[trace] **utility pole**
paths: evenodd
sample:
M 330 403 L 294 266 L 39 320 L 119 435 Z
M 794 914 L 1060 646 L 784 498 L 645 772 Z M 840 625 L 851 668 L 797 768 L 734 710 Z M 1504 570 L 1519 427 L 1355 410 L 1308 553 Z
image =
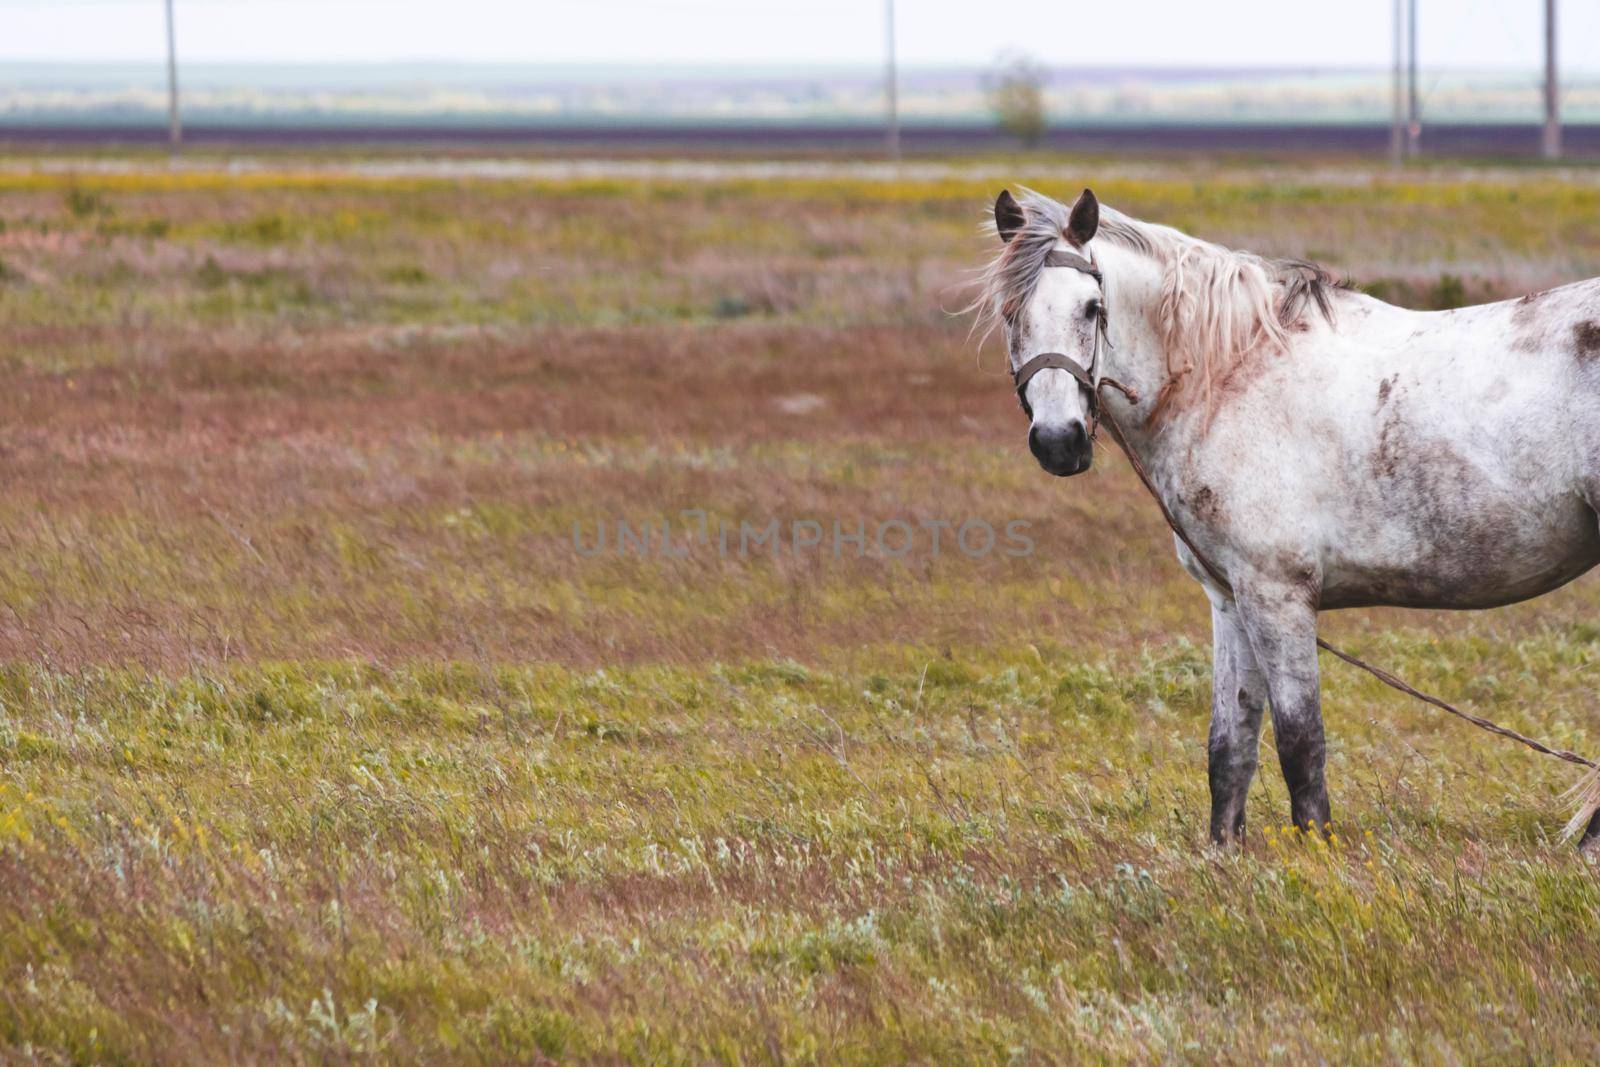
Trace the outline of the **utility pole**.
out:
M 174 19 L 174 0 L 165 0 L 167 41 L 169 104 L 169 141 L 172 152 L 176 153 L 179 149 L 182 139 L 182 130 L 179 106 L 179 97 Z
M 1406 153 L 1406 144 L 1403 70 L 1405 51 L 1404 36 L 1405 32 L 1404 5 L 1405 0 L 1392 0 L 1393 20 L 1392 106 L 1390 152 L 1391 162 L 1397 167 L 1402 164 Z
M 1559 115 L 1559 88 L 1557 70 L 1556 0 L 1545 0 L 1545 74 L 1544 97 L 1545 113 L 1542 143 L 1542 153 L 1545 158 L 1554 159 L 1562 155 L 1562 133 Z
M 897 162 L 901 159 L 900 131 L 898 112 L 898 84 L 896 54 L 894 0 L 886 0 L 886 64 L 887 138 L 887 149 L 890 160 Z
M 1408 103 L 1407 154 L 1413 157 L 1420 155 L 1421 147 L 1421 127 L 1418 88 L 1418 67 L 1417 12 L 1418 0 L 1407 0 L 1408 10 Z

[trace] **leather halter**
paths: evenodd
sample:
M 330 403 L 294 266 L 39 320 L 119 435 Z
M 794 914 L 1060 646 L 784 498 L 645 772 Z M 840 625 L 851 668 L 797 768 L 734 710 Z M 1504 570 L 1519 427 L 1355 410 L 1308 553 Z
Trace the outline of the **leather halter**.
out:
M 1133 402 L 1137 403 L 1137 393 L 1100 373 L 1101 349 L 1110 347 L 1107 331 L 1107 314 L 1103 277 L 1093 260 L 1065 250 L 1052 250 L 1045 259 L 1044 267 L 1063 267 L 1078 270 L 1091 276 L 1101 289 L 1101 298 L 1097 315 L 1095 343 L 1088 369 L 1064 353 L 1048 352 L 1034 355 L 1013 372 L 1016 394 L 1025 413 L 1031 417 L 1031 408 L 1026 399 L 1026 387 L 1034 376 L 1046 369 L 1062 369 L 1074 378 L 1085 395 L 1089 417 L 1088 433 L 1092 440 L 1100 420 L 1100 403 L 1099 388 L 1103 384 L 1116 388 Z

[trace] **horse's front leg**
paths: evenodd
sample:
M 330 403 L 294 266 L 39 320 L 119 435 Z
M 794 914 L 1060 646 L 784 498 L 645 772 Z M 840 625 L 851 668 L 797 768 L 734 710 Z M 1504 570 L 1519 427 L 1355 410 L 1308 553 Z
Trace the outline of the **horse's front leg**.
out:
M 1320 705 L 1320 687 L 1316 640 L 1316 592 L 1311 582 L 1259 577 L 1236 585 L 1236 602 L 1256 660 L 1265 675 L 1277 752 L 1290 797 L 1292 822 L 1301 829 L 1329 829 L 1330 808 L 1325 781 L 1325 737 Z
M 1246 798 L 1258 765 L 1259 735 L 1267 694 L 1266 682 L 1253 653 L 1235 604 L 1219 597 L 1213 598 L 1213 704 L 1208 746 L 1208 763 L 1211 798 L 1211 838 L 1219 844 L 1235 841 L 1244 835 Z

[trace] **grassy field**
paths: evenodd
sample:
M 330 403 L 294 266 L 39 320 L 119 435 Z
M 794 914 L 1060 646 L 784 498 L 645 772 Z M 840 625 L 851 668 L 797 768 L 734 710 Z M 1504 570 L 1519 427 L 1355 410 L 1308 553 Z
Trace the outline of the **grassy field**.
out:
M 0 1059 L 9 1062 L 1427 1062 L 1579 1063 L 1600 1060 L 1600 871 L 1554 840 L 1568 769 L 1441 718 L 1325 660 L 1335 837 L 1291 832 L 1268 730 L 1243 851 L 1206 847 L 1209 615 L 1154 509 L 1114 454 L 1071 483 L 1049 479 L 1029 458 L 999 351 L 976 354 L 958 309 L 998 180 L 965 170 L 890 182 L 843 167 L 802 176 L 377 177 L 279 164 L 255 171 L 33 173 L 12 160 L 0 183 L 0 847 Z M 1359 173 L 1076 161 L 1012 176 L 1064 195 L 1091 181 L 1107 203 L 1257 251 L 1319 257 L 1390 300 L 1444 307 L 1600 273 L 1600 180 L 1546 173 Z M 1324 632 L 1425 686 L 1564 746 L 1600 753 L 1600 589 L 1591 578 L 1532 605 L 1466 617 L 1371 611 L 1328 617 Z M 1031 554 L 830 550 L 828 526 L 1029 522 Z M 722 550 L 694 530 L 819 523 L 818 551 Z M 673 529 L 682 555 L 591 548 L 618 521 Z

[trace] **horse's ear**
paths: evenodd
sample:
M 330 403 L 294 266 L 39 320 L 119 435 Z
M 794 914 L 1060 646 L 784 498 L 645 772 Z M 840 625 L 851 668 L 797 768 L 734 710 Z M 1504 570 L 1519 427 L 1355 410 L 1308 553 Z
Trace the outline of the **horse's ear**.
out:
M 1099 222 L 1099 207 L 1097 199 L 1092 190 L 1086 188 L 1072 207 L 1066 232 L 1066 236 L 1071 243 L 1079 247 L 1086 245 L 1096 234 Z
M 1021 229 L 1025 222 L 1025 215 L 1020 205 L 1007 188 L 999 193 L 994 206 L 995 225 L 1002 243 L 1008 243 L 1015 234 Z

